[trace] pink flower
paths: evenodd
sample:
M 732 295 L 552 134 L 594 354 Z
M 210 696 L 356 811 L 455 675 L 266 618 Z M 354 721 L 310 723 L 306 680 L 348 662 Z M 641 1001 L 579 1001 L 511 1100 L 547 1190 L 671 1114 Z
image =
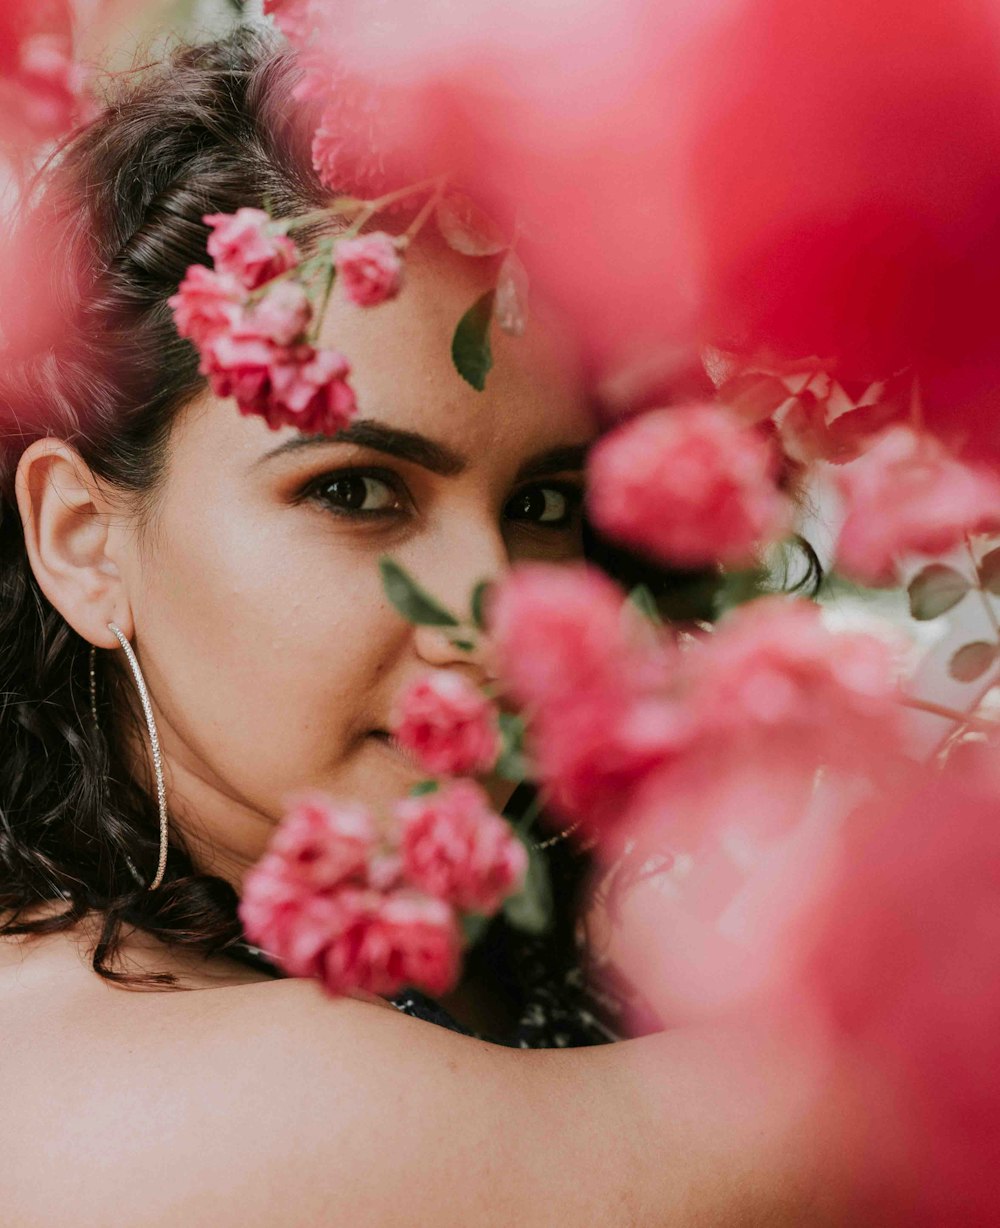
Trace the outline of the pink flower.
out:
M 384 894 L 362 890 L 341 891 L 329 909 L 323 904 L 317 915 L 319 974 L 328 993 L 341 994 L 357 988 L 379 995 L 390 995 L 411 984 L 435 996 L 447 992 L 457 980 L 462 937 L 453 911 L 444 901 L 403 889 Z
M 375 306 L 395 297 L 399 292 L 402 282 L 403 264 L 392 237 L 384 232 L 375 232 L 350 239 L 340 240 L 333 251 L 338 275 L 343 282 L 347 297 L 358 306 L 366 307 Z
M 392 724 L 394 734 L 401 744 L 417 756 L 423 768 L 431 774 L 450 775 L 474 775 L 488 770 L 495 762 L 500 750 L 496 708 L 465 676 L 450 670 L 435 670 L 410 687 L 400 699 Z
M 397 805 L 395 813 L 400 823 L 404 874 L 409 882 L 462 910 L 491 916 L 500 906 L 504 899 L 518 889 L 527 870 L 527 855 L 521 842 L 515 837 L 508 823 L 492 811 L 485 793 L 471 781 L 459 779 L 430 794 L 408 798 Z
M 206 214 L 203 220 L 214 229 L 207 242 L 207 250 L 213 258 L 216 270 L 232 277 L 247 290 L 253 290 L 297 265 L 300 258 L 295 244 L 286 236 L 269 233 L 267 228 L 272 222 L 266 211 L 250 208 L 239 208 L 235 214 Z
M 726 761 L 749 759 L 789 782 L 797 776 L 810 781 L 821 764 L 854 775 L 877 777 L 896 765 L 902 739 L 898 682 L 891 649 L 884 640 L 857 632 L 827 630 L 816 603 L 769 596 L 744 605 L 722 620 L 714 634 L 689 652 L 687 680 L 690 701 L 711 744 L 729 743 Z
M 919 776 L 902 797 L 882 796 L 848 827 L 838 880 L 816 907 L 817 923 L 805 978 L 834 1028 L 834 1035 L 869 1085 L 878 1088 L 894 1131 L 905 1139 L 909 1171 L 904 1174 L 905 1190 L 888 1183 L 884 1170 L 873 1173 L 874 1182 L 895 1200 L 894 1214 L 877 1219 L 877 1223 L 988 1224 L 1000 1222 L 1000 1065 L 996 1054 L 1000 1023 L 1000 979 L 996 974 L 996 955 L 1000 942 L 1000 825 L 997 821 L 996 745 L 948 769 L 939 780 Z M 887 1163 L 881 1149 L 868 1157 L 873 1166 Z
M 230 331 L 239 319 L 244 293 L 238 282 L 230 276 L 221 274 L 202 265 L 196 264 L 189 267 L 177 293 L 168 299 L 168 305 L 172 308 L 177 329 L 181 336 L 188 337 L 201 351 L 213 337 Z
M 519 565 L 491 591 L 487 612 L 487 622 L 499 671 L 514 697 L 523 704 L 558 703 L 579 695 L 581 691 L 616 687 L 636 669 L 638 655 L 627 633 L 623 593 L 605 574 L 590 566 Z
M 613 841 L 629 827 L 631 799 L 650 776 L 687 753 L 697 728 L 684 706 L 667 697 L 644 696 L 622 687 L 604 691 L 582 692 L 563 705 L 540 706 L 529 726 L 529 745 L 539 781 L 543 784 L 551 811 L 563 818 L 582 823 L 582 835 Z
M 298 798 L 290 805 L 270 844 L 270 852 L 283 859 L 291 872 L 315 889 L 335 887 L 346 879 L 362 880 L 376 845 L 377 833 L 373 816 L 365 806 L 352 803 L 335 803 L 320 794 L 307 794 Z
M 846 515 L 836 547 L 836 568 L 864 583 L 874 585 L 891 584 L 896 577 L 896 559 L 908 553 L 939 555 L 962 541 L 966 535 L 995 528 L 1000 524 L 1000 480 L 990 471 L 958 461 L 934 440 L 907 427 L 895 427 L 883 433 L 867 453 L 837 473 L 839 488 L 846 504 Z
M 304 433 L 334 435 L 346 425 L 356 413 L 357 407 L 354 391 L 348 381 L 350 366 L 346 358 L 337 351 L 301 346 L 282 356 L 271 367 L 272 397 L 263 415 L 272 430 L 282 425 L 292 425 Z
M 728 410 L 709 404 L 646 412 L 612 431 L 595 445 L 588 464 L 591 483 L 589 501 L 594 524 L 615 538 L 681 565 L 696 566 L 717 561 L 735 565 L 750 563 L 758 546 L 783 535 L 790 525 L 789 504 L 776 487 L 776 457 L 771 445 Z
M 347 380 L 351 368 L 344 357 L 335 351 L 315 348 L 308 344 L 279 344 L 270 333 L 283 337 L 295 326 L 295 315 L 280 304 L 268 305 L 269 294 L 258 308 L 244 313 L 230 332 L 215 333 L 202 343 L 201 373 L 208 375 L 216 395 L 236 398 L 241 414 L 262 416 L 272 430 L 289 424 L 306 433 L 336 434 L 357 411 L 355 396 Z
M 290 346 L 302 338 L 312 318 L 313 312 L 306 292 L 300 284 L 292 282 L 279 282 L 264 293 L 261 298 L 246 309 L 237 326 L 232 329 L 234 335 L 241 337 L 260 337 L 273 342 L 278 346 Z

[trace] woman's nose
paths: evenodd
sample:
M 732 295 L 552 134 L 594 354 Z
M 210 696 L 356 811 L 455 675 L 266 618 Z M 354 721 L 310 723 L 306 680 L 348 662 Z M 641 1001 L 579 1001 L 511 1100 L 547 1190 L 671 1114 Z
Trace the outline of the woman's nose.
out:
M 487 647 L 478 636 L 474 642 L 467 638 L 469 632 L 463 628 L 444 628 L 433 626 L 417 626 L 414 631 L 414 643 L 417 654 L 425 663 L 436 668 L 443 668 L 459 665 L 467 667 L 478 684 L 494 681 L 495 676 Z M 473 647 L 462 647 L 463 643 Z

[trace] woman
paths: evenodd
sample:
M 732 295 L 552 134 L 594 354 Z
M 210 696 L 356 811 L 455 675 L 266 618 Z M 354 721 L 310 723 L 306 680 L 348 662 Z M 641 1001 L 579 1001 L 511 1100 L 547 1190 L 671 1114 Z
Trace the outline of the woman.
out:
M 388 552 L 445 602 L 461 608 L 473 584 L 521 559 L 572 560 L 583 552 L 580 459 L 594 432 L 584 399 L 540 331 L 517 341 L 500 337 L 485 395 L 464 386 L 450 366 L 453 323 L 488 285 L 491 268 L 422 240 L 408 256 L 408 286 L 397 301 L 364 313 L 333 297 L 324 336 L 351 357 L 362 419 L 336 439 L 272 430 L 206 390 L 192 349 L 177 337 L 166 302 L 190 263 L 206 259 L 203 214 L 262 204 L 284 217 L 325 204 L 289 115 L 294 69 L 254 34 L 180 53 L 112 106 L 65 153 L 35 217 L 37 247 L 64 253 L 41 295 L 55 320 L 40 343 L 36 314 L 17 302 L 34 333 L 26 350 L 11 330 L 3 382 L 0 848 L 2 1074 L 6 1105 L 0 1143 L 5 1225 L 146 1225 L 613 1224 L 823 1222 L 829 1200 L 815 1171 L 818 1129 L 794 1130 L 781 1091 L 795 1094 L 794 1063 L 777 1043 L 674 1032 L 612 1046 L 586 1045 L 609 1035 L 580 1003 L 556 1025 L 481 959 L 441 1012 L 421 996 L 325 998 L 312 982 L 283 978 L 242 943 L 235 908 L 244 874 L 262 854 L 290 791 L 309 786 L 378 806 L 403 795 L 419 773 L 385 738 L 393 697 L 429 667 L 482 671 L 435 630 L 408 626 L 383 597 L 376 560 Z M 143 719 L 119 637 L 134 645 L 155 711 L 171 819 L 164 882 L 147 892 L 158 871 L 157 801 Z M 226 990 L 214 993 L 121 993 L 115 981 L 136 987 Z M 495 805 L 509 803 L 509 785 L 487 780 Z M 564 1052 L 517 1052 L 528 1045 L 575 1046 Z

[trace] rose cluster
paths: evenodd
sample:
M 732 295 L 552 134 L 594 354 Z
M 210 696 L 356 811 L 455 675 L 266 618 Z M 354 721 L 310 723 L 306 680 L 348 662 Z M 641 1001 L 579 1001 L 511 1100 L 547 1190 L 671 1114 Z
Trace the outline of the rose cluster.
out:
M 261 416 L 272 430 L 289 424 L 306 433 L 335 434 L 356 414 L 356 400 L 348 378 L 351 369 L 345 356 L 332 349 L 318 347 L 309 339 L 315 312 L 300 277 L 301 257 L 296 245 L 261 209 L 241 208 L 234 214 L 210 214 L 203 219 L 213 229 L 206 245 L 214 267 L 193 265 L 170 302 L 179 332 L 193 342 L 201 355 L 200 369 L 218 396 L 235 398 L 241 413 Z M 339 241 L 330 260 L 345 283 L 350 301 L 370 307 L 395 295 L 401 284 L 401 263 L 390 236 L 379 233 Z
M 795 821 L 820 766 L 852 778 L 881 779 L 896 762 L 900 735 L 897 681 L 891 652 L 883 641 L 866 634 L 830 631 L 823 625 L 820 608 L 808 601 L 770 597 L 740 607 L 722 620 L 714 634 L 678 650 L 671 637 L 644 637 L 623 606 L 623 594 L 605 576 L 588 568 L 553 568 L 538 564 L 519 567 L 494 593 L 489 621 L 503 676 L 517 701 L 527 708 L 534 760 L 554 809 L 608 843 L 648 830 L 668 846 L 688 850 L 733 823 L 757 838 L 786 829 Z
M 463 941 L 459 914 L 492 915 L 523 881 L 528 855 L 504 819 L 492 811 L 485 793 L 470 780 L 455 780 L 430 793 L 401 800 L 382 829 L 368 808 L 315 795 L 304 797 L 290 807 L 267 852 L 246 878 L 239 913 L 247 934 L 293 976 L 318 978 L 332 995 L 360 989 L 387 996 L 410 984 L 433 994 L 445 993 L 458 979 Z

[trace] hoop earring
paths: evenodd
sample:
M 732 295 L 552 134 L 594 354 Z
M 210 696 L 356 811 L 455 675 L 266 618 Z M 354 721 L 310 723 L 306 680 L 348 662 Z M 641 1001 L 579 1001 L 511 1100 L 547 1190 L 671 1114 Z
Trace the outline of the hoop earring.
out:
M 166 866 L 168 825 L 165 786 L 162 767 L 162 758 L 159 741 L 148 690 L 132 646 L 119 627 L 114 622 L 108 622 L 107 627 L 117 638 L 126 656 L 137 687 L 149 735 L 155 776 L 160 827 L 159 859 L 156 873 L 146 890 L 154 890 L 161 884 Z M 139 878 L 130 860 L 129 865 Z

